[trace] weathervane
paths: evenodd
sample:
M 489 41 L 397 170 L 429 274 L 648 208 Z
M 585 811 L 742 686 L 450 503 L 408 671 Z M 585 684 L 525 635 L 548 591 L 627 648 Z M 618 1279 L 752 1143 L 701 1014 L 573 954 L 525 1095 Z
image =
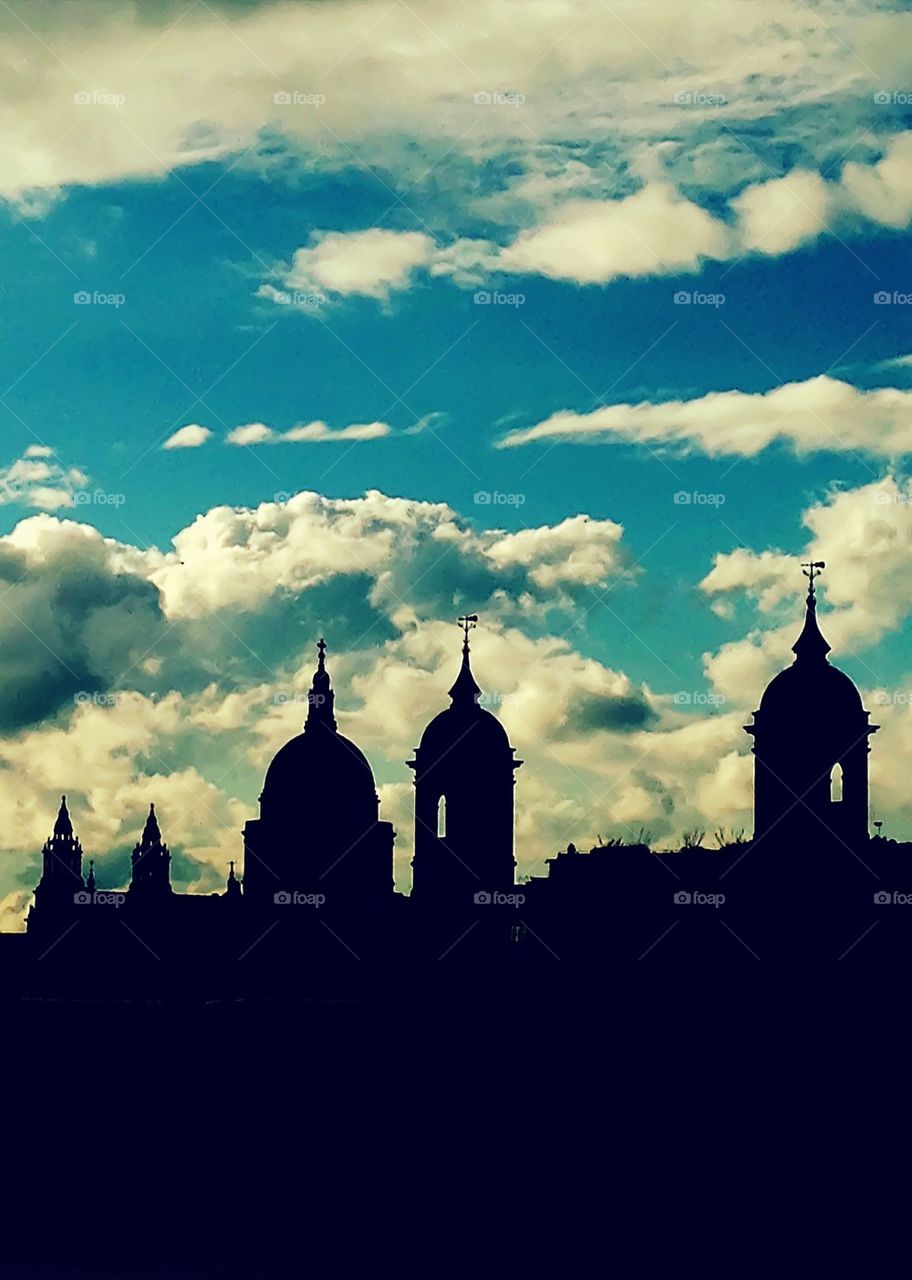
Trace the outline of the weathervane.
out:
M 818 562 L 808 562 L 802 563 L 803 572 L 809 579 L 809 596 L 814 597 L 814 581 L 816 576 L 819 576 L 819 572 L 825 569 L 825 562 L 820 561 Z
M 464 635 L 464 644 L 467 649 L 468 643 L 469 631 L 477 625 L 478 619 L 478 615 L 464 615 L 458 618 L 458 622 L 463 625 Z

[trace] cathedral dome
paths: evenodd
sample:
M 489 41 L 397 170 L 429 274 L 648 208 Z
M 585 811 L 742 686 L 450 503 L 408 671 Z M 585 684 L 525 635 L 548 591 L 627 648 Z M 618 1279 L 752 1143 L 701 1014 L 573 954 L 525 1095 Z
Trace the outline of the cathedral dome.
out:
M 281 748 L 269 765 L 264 782 L 263 797 L 288 796 L 297 806 L 302 803 L 304 791 L 325 795 L 328 789 L 348 793 L 368 790 L 374 794 L 374 780 L 370 764 L 359 748 L 347 738 L 335 731 L 316 732 L 306 729 Z
M 319 658 L 308 699 L 309 708 L 303 731 L 280 749 L 268 767 L 261 797 L 261 813 L 266 818 L 296 814 L 301 825 L 320 826 L 324 818 L 347 826 L 347 819 L 362 821 L 367 811 L 376 821 L 378 802 L 373 775 L 368 760 L 356 745 L 338 732 L 334 715 L 334 696 L 325 666 L 325 643 L 321 640 L 318 646 Z

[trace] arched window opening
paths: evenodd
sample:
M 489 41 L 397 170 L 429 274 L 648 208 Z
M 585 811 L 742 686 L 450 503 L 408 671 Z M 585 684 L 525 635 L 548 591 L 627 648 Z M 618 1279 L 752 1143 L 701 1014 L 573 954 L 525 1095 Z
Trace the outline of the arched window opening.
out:
M 838 763 L 833 766 L 830 777 L 830 799 L 831 803 L 837 803 L 842 801 L 843 797 L 843 772 L 841 764 Z
M 438 802 L 437 815 L 437 834 L 438 838 L 444 838 L 446 835 L 446 797 L 441 795 Z

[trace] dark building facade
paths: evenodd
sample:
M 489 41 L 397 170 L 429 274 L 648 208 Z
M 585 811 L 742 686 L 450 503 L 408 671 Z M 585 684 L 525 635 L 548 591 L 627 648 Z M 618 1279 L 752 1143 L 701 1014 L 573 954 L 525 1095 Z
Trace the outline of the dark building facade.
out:
M 479 704 L 483 693 L 472 675 L 468 634 L 473 618 L 465 619 L 462 663 L 449 695 L 452 703 L 429 723 L 409 764 L 415 775 L 415 815 L 412 895 L 417 903 L 442 908 L 467 906 L 509 891 L 515 880 L 514 831 L 515 772 L 523 762 L 516 759 L 505 730 L 496 717 Z
M 247 823 L 244 830 L 244 898 L 261 906 L 285 902 L 287 895 L 321 896 L 336 905 L 355 908 L 384 902 L 393 895 L 393 824 L 379 820 L 379 801 L 370 764 L 358 746 L 338 732 L 330 677 L 325 665 L 325 643 L 318 644 L 318 662 L 308 699 L 308 712 L 302 732 L 280 749 L 268 769 L 260 799 L 260 817 Z
M 749 727 L 755 761 L 755 834 L 712 850 L 693 840 L 681 850 L 660 852 L 616 838 L 584 855 L 572 845 L 549 861 L 548 875 L 516 884 L 513 807 L 519 761 L 503 726 L 485 707 L 471 664 L 469 631 L 475 616 L 465 617 L 461 663 L 446 707 L 427 724 L 408 766 L 414 773 L 414 846 L 410 897 L 394 892 L 392 824 L 381 819 L 373 771 L 363 752 L 338 731 L 324 642 L 320 641 L 303 730 L 278 751 L 266 771 L 258 816 L 244 826 L 244 879 L 231 866 L 223 893 L 173 893 L 170 855 L 153 805 L 132 854 L 130 884 L 123 891 L 96 887 L 94 867 L 83 873 L 83 854 L 64 799 L 42 854 L 42 871 L 27 925 L 36 958 L 52 953 L 63 966 L 75 947 L 84 946 L 97 974 L 110 978 L 128 952 L 153 971 L 160 957 L 168 957 L 178 992 L 196 972 L 201 983 L 233 982 L 243 994 L 304 984 L 309 995 L 389 992 L 391 966 L 417 990 L 435 974 L 444 982 L 453 959 L 488 976 L 505 971 L 505 957 L 536 974 L 556 958 L 643 958 L 666 936 L 708 957 L 729 939 L 746 939 L 747 956 L 778 948 L 787 936 L 795 954 L 830 947 L 838 954 L 870 929 L 870 875 L 880 903 L 900 888 L 912 901 L 912 861 L 896 862 L 895 842 L 868 838 L 868 752 L 875 729 L 852 681 L 829 662 L 811 575 L 803 628 L 794 645 L 795 662 L 770 682 Z M 822 943 L 824 917 L 837 923 Z M 289 911 L 297 903 L 320 910 Z
M 791 666 L 774 677 L 764 693 L 752 725 L 744 727 L 754 740 L 755 773 L 754 792 L 754 840 L 767 840 L 776 832 L 777 839 L 822 842 L 837 840 L 853 845 L 868 839 L 868 770 L 869 738 L 876 730 L 851 679 L 827 660 L 830 647 L 818 626 L 814 580 L 822 565 L 815 563 L 806 569 L 810 579 L 803 630 L 793 646 L 795 658 Z

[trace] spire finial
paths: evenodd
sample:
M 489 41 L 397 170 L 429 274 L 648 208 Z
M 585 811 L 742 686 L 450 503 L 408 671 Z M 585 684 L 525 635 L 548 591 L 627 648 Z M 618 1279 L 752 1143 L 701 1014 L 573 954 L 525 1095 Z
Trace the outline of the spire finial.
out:
M 319 725 L 335 731 L 337 727 L 333 712 L 334 698 L 329 675 L 325 666 L 326 643 L 322 636 L 317 644 L 318 658 L 318 665 L 313 677 L 311 689 L 308 695 L 308 712 L 305 723 L 305 731 Z
M 66 802 L 66 795 L 61 795 L 61 802 L 54 828 L 54 836 L 67 837 L 72 836 L 73 830 L 71 819 L 68 810 Z
M 808 592 L 809 598 L 813 598 L 815 594 L 814 584 L 815 578 L 821 571 L 825 569 L 825 562 L 821 561 L 817 562 L 806 562 L 802 563 L 802 567 L 804 574 L 809 580 L 809 588 Z
M 469 633 L 478 623 L 478 614 L 462 615 L 457 621 L 462 627 L 464 635 L 462 650 L 462 664 L 456 679 L 449 692 L 454 705 L 463 707 L 476 706 L 482 693 L 471 672 L 470 661 Z
M 816 599 L 814 583 L 816 578 L 825 567 L 825 561 L 805 562 L 801 566 L 805 575 L 809 580 L 809 586 L 806 602 L 806 615 L 802 632 L 792 648 L 798 660 L 815 659 L 824 659 L 831 648 L 819 629 L 816 616 Z
M 464 633 L 464 651 L 468 651 L 469 633 L 470 629 L 474 629 L 478 621 L 478 615 L 464 615 L 459 617 L 458 622 L 462 625 Z

